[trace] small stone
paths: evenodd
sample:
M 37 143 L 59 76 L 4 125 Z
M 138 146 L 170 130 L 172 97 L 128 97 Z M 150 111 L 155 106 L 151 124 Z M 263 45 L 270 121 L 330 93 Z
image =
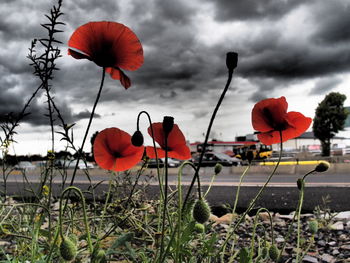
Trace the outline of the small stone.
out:
M 323 240 L 319 240 L 318 242 L 317 240 L 317 245 L 322 246 L 320 247 L 325 247 L 326 246 L 326 242 Z
M 346 229 L 350 229 L 350 222 L 349 220 L 346 224 Z
M 340 253 L 338 249 L 336 249 L 332 251 L 332 255 L 335 256 L 336 256 Z
M 324 254 L 321 256 L 321 260 L 328 263 L 334 263 L 336 260 L 334 257 L 328 254 Z
M 350 250 L 350 245 L 342 245 L 340 248 L 344 250 Z
M 275 239 L 276 244 L 277 243 L 281 243 L 285 241 L 285 239 L 281 237 L 279 237 Z
M 223 224 L 222 223 L 226 224 L 230 224 L 237 216 L 237 214 L 236 214 L 229 213 L 219 218 L 214 219 L 216 222 L 217 223 Z
M 333 224 L 329 227 L 331 230 L 343 230 L 344 228 L 343 222 L 339 221 Z
M 303 259 L 303 262 L 318 263 L 318 259 L 314 257 L 308 256 L 310 255 L 306 255 Z
M 287 219 L 292 220 L 294 216 L 293 212 L 289 215 L 279 215 L 279 218 L 283 219 Z
M 350 240 L 350 237 L 345 234 L 341 234 L 338 239 L 338 240 L 343 241 L 345 241 Z
M 345 212 L 341 212 L 337 214 L 336 215 L 334 218 L 334 219 L 339 220 L 350 220 L 350 211 L 343 211 Z
M 335 246 L 337 243 L 334 241 L 332 241 L 327 243 L 329 244 L 327 245 L 331 246 Z
M 268 212 L 260 212 L 262 213 L 258 213 L 260 214 L 258 215 L 261 220 L 264 221 L 269 222 L 270 219 L 269 214 Z
M 1 240 L 0 243 L 0 247 L 9 246 L 13 243 L 10 242 Z

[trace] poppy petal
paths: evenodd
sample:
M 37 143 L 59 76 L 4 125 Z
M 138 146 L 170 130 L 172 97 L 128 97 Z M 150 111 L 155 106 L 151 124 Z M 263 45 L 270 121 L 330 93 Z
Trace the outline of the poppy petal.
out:
M 168 154 L 169 157 L 181 160 L 187 160 L 191 158 L 191 152 L 188 146 L 184 144 L 180 145 L 178 145 L 173 148 L 171 152 L 170 150 Z
M 274 130 L 274 126 L 279 126 L 277 125 L 285 122 L 285 116 L 287 112 L 288 104 L 285 97 L 281 96 L 283 97 L 277 99 L 273 98 L 266 99 L 256 103 L 252 111 L 252 124 L 254 129 L 261 132 L 266 132 Z
M 131 82 L 129 78 L 124 72 L 119 69 L 115 68 L 107 67 L 106 70 L 106 72 L 110 74 L 113 79 L 120 80 L 121 84 L 123 85 L 125 89 L 127 89 L 131 86 Z
M 104 169 L 118 171 L 123 171 L 129 169 L 140 161 L 143 155 L 144 147 L 136 147 L 131 144 L 131 136 L 127 133 L 117 128 L 107 128 L 100 132 L 96 137 L 94 143 L 94 154 L 95 160 L 100 167 Z
M 150 146 L 147 146 L 146 149 L 146 154 L 149 158 L 154 159 L 156 158 L 155 150 L 154 150 L 155 148 Z M 165 152 L 164 150 L 160 148 L 156 148 L 157 154 L 157 157 L 160 158 L 164 158 L 165 156 Z
M 179 128 L 177 124 L 174 124 L 173 128 L 169 134 L 168 137 L 168 147 L 173 148 L 177 145 L 182 145 L 186 144 L 186 140 L 185 137 L 182 132 Z
M 129 28 L 122 24 L 114 22 L 104 21 L 98 22 L 90 22 L 77 28 L 68 41 L 68 45 L 71 50 L 73 48 L 80 51 L 88 56 L 98 65 L 102 67 L 119 67 L 128 70 L 137 70 L 143 63 L 144 59 L 142 45 L 137 37 Z M 80 59 L 83 57 L 74 53 L 69 50 L 69 54 Z
M 147 130 L 150 136 L 163 148 L 165 147 L 165 140 L 162 123 L 158 122 L 156 123 L 152 123 L 148 130 Z M 153 133 L 152 135 L 152 131 L 153 129 Z

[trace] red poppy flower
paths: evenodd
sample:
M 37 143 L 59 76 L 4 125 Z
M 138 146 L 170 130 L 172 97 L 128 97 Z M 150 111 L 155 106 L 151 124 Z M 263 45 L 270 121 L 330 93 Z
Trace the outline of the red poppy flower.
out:
M 77 28 L 68 41 L 68 54 L 77 59 L 87 59 L 93 61 L 99 66 L 106 68 L 106 72 L 110 74 L 113 79 L 119 79 L 122 85 L 127 89 L 131 84 L 130 80 L 126 74 L 120 69 L 131 70 L 137 70 L 143 63 L 144 59 L 142 46 L 136 35 L 127 27 L 122 24 L 114 22 L 100 21 L 102 22 L 90 22 Z
M 272 98 L 263 100 L 257 103 L 254 107 L 252 111 L 252 124 L 254 129 L 260 132 L 258 135 L 258 139 L 264 144 L 269 145 L 281 142 L 280 131 L 282 132 L 282 141 L 284 142 L 288 140 L 299 136 L 306 131 L 309 127 L 312 121 L 312 119 L 298 112 L 287 112 L 288 104 L 284 96 L 277 99 Z
M 131 144 L 131 136 L 127 133 L 117 128 L 107 128 L 100 132 L 97 136 L 94 142 L 94 156 L 95 160 L 100 167 L 107 170 L 120 171 L 124 171 L 129 169 L 138 163 L 141 159 L 144 151 L 144 147 L 136 147 Z
M 182 160 L 186 160 L 191 158 L 190 148 L 186 145 L 186 141 L 184 136 L 180 129 L 175 123 L 172 129 L 168 136 L 167 144 L 168 156 L 174 158 Z M 162 147 L 156 149 L 157 151 L 158 158 L 165 158 L 165 136 L 162 123 L 152 123 L 153 133 L 153 139 Z M 154 147 L 146 147 L 147 156 L 151 158 L 155 158 L 155 152 Z M 148 128 L 148 132 L 152 137 L 151 127 Z

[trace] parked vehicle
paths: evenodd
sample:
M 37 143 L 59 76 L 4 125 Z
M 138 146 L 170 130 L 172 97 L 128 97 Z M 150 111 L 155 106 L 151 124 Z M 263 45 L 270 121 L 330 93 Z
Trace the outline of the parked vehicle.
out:
M 27 170 L 32 170 L 36 169 L 36 166 L 31 163 L 32 162 L 26 161 L 21 161 L 16 165 L 14 167 L 15 169 L 20 170 L 26 171 Z
M 172 158 L 168 158 L 168 167 L 171 168 L 175 168 L 181 165 L 181 161 Z M 157 164 L 156 159 L 149 159 L 147 167 L 150 168 L 157 168 Z M 164 167 L 165 159 L 166 158 L 160 158 L 159 160 L 158 158 L 159 167 L 162 168 Z
M 240 160 L 236 158 L 233 158 L 223 153 L 211 152 L 206 152 L 203 157 L 203 159 L 201 165 L 203 167 L 215 166 L 218 162 L 219 163 L 224 166 L 236 166 L 240 164 Z M 197 165 L 199 162 L 200 154 L 197 154 L 192 160 L 195 165 Z
M 78 160 L 63 160 L 57 159 L 59 160 L 55 160 L 55 167 L 59 169 L 63 169 L 65 168 L 70 169 L 74 169 L 76 165 L 77 161 Z M 93 169 L 94 167 L 94 165 L 92 163 L 88 162 L 86 162 L 86 166 L 83 160 L 80 160 L 78 165 L 78 169 Z

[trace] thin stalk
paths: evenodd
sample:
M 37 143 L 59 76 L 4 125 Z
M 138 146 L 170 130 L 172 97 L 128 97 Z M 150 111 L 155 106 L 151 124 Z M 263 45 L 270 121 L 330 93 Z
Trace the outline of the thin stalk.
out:
M 304 197 L 304 179 L 302 179 L 301 187 L 300 192 L 300 200 L 297 213 L 297 241 L 296 258 L 296 263 L 300 263 L 298 262 L 302 259 L 300 259 L 300 252 L 299 254 L 300 246 L 300 230 L 301 226 L 300 221 L 301 213 Z
M 168 196 L 168 153 L 168 134 L 165 134 L 165 165 L 164 169 L 165 173 L 164 195 L 163 211 L 162 222 L 162 229 L 160 253 L 160 255 L 162 255 L 164 250 L 164 243 L 165 227 L 166 219 L 165 221 L 167 208 Z M 169 224 L 171 223 L 169 222 L 168 222 Z
M 199 175 L 199 170 L 200 170 L 204 155 L 207 145 L 209 138 L 210 132 L 214 121 L 218 110 L 223 100 L 231 82 L 233 73 L 233 69 L 229 69 L 228 72 L 228 79 L 224 89 L 220 97 L 211 117 L 207 130 L 205 140 L 202 149 L 198 164 L 193 178 L 191 182 L 190 186 L 186 195 L 183 203 L 182 210 L 183 210 L 185 206 L 191 192 L 194 184 L 197 179 L 198 181 Z
M 90 117 L 87 128 L 86 129 L 80 149 L 77 151 L 79 152 L 76 163 L 70 184 L 71 187 L 73 185 L 76 174 L 78 167 L 79 162 L 82 154 L 83 150 L 89 131 L 95 111 L 97 105 L 101 94 L 104 82 L 105 76 L 105 67 L 103 67 L 102 76 L 100 87 L 97 94 Z
M 234 233 L 234 232 L 239 225 L 244 219 L 245 217 L 250 211 L 254 206 L 256 201 L 259 199 L 262 193 L 272 178 L 276 171 L 278 167 L 281 160 L 283 149 L 283 142 L 282 137 L 282 133 L 280 130 L 280 140 L 281 138 L 280 147 L 280 152 L 279 156 L 278 161 L 273 170 L 266 181 L 257 194 L 250 203 L 248 207 L 233 228 L 232 231 L 221 247 L 220 251 L 221 250 L 222 252 L 224 248 L 227 245 L 228 241 Z

